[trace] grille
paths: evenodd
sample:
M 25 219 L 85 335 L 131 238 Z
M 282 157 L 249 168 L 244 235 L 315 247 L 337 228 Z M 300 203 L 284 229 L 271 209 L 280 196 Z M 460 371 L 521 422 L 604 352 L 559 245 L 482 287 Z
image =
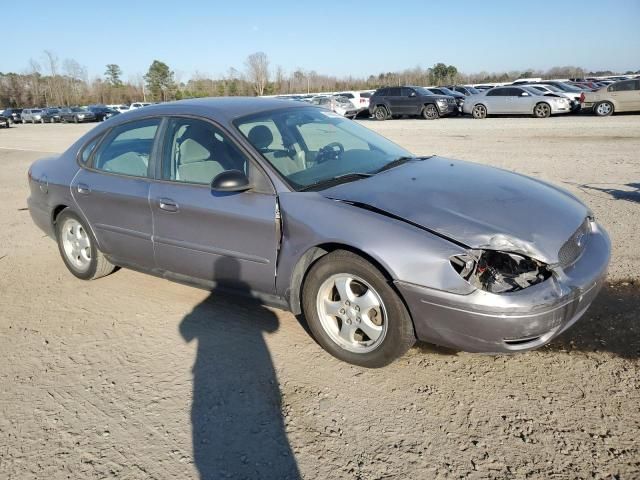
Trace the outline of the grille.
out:
M 579 257 L 587 244 L 591 230 L 590 225 L 590 221 L 587 217 L 580 226 L 565 243 L 564 243 L 559 252 L 559 262 L 562 267 L 567 267 L 576 261 Z

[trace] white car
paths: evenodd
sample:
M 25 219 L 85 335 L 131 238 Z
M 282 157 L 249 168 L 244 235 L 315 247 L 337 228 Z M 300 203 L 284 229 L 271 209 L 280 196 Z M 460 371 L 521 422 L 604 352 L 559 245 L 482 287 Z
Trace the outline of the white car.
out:
M 120 112 L 124 112 L 129 110 L 129 107 L 125 105 L 117 104 L 113 104 L 111 105 L 107 105 L 107 107 L 117 111 Z
M 472 115 L 475 119 L 484 119 L 488 115 L 511 114 L 526 114 L 533 115 L 538 118 L 545 118 L 555 114 L 569 113 L 571 109 L 569 99 L 554 93 L 544 93 L 529 86 L 513 86 L 495 87 L 478 94 L 467 97 L 463 106 L 463 113 Z
M 570 100 L 573 109 L 579 107 L 579 103 L 581 92 L 564 91 L 554 85 L 542 84 L 531 84 L 526 86 L 528 86 L 544 93 L 553 93 L 558 95 L 563 96 Z
M 335 94 L 336 96 L 343 97 L 349 100 L 355 107 L 358 111 L 358 113 L 369 109 L 370 97 L 373 95 L 374 91 L 346 91 Z
M 353 119 L 358 115 L 358 111 L 351 101 L 341 96 L 316 96 L 311 99 L 310 103 L 327 109 L 347 118 Z
M 148 102 L 134 102 L 129 106 L 129 110 L 132 110 L 144 107 L 152 104 Z

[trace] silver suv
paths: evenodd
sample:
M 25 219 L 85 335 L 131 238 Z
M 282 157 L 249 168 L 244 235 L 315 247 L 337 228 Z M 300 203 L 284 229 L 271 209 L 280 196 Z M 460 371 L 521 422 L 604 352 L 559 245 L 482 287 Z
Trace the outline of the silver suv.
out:
M 34 123 L 42 121 L 42 109 L 23 109 L 21 116 L 22 123 L 25 124 L 28 122 Z

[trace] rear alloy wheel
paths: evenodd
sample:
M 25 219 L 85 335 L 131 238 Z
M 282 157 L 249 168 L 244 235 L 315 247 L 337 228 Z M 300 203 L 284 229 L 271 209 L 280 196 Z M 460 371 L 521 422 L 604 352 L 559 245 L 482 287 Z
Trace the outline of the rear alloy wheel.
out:
M 55 123 L 55 119 L 53 116 L 50 120 L 50 123 Z
M 614 107 L 612 103 L 607 101 L 604 101 L 599 103 L 595 106 L 594 111 L 595 112 L 597 116 L 610 116 L 614 111 Z
M 79 123 L 78 117 L 76 116 L 74 116 L 74 123 Z
M 473 118 L 478 119 L 485 119 L 487 116 L 487 110 L 485 106 L 481 104 L 479 104 L 474 106 L 472 110 L 472 114 Z
M 549 104 L 544 102 L 543 102 L 536 104 L 534 108 L 534 116 L 537 118 L 546 118 L 550 116 L 551 114 L 551 108 Z
M 115 268 L 98 249 L 92 233 L 85 225 L 79 216 L 67 209 L 62 212 L 56 220 L 56 236 L 60 253 L 65 264 L 71 273 L 80 279 L 89 280 L 99 278 L 113 272 Z
M 379 121 L 383 121 L 387 119 L 388 117 L 388 113 L 385 107 L 379 106 L 374 110 L 374 118 Z
M 44 124 L 45 123 L 44 118 L 41 117 L 40 122 L 42 124 Z
M 422 114 L 423 118 L 429 120 L 434 120 L 439 118 L 440 116 L 439 112 L 436 106 L 432 104 L 427 104 L 423 109 Z
M 387 280 L 377 268 L 358 255 L 344 250 L 338 250 L 324 256 L 315 263 L 307 275 L 303 290 L 303 304 L 305 316 L 314 337 L 325 350 L 340 360 L 370 368 L 383 367 L 404 354 L 416 341 L 411 319 L 405 305 Z
M 21 120 L 22 124 L 26 124 L 27 123 L 25 119 L 23 119 Z

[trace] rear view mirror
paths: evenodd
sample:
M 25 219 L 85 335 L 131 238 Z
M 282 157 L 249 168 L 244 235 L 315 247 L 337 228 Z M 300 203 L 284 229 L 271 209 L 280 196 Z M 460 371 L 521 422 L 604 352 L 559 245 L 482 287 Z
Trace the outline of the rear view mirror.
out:
M 216 175 L 211 182 L 211 190 L 215 192 L 240 192 L 248 190 L 253 187 L 245 173 L 239 170 L 227 170 Z

